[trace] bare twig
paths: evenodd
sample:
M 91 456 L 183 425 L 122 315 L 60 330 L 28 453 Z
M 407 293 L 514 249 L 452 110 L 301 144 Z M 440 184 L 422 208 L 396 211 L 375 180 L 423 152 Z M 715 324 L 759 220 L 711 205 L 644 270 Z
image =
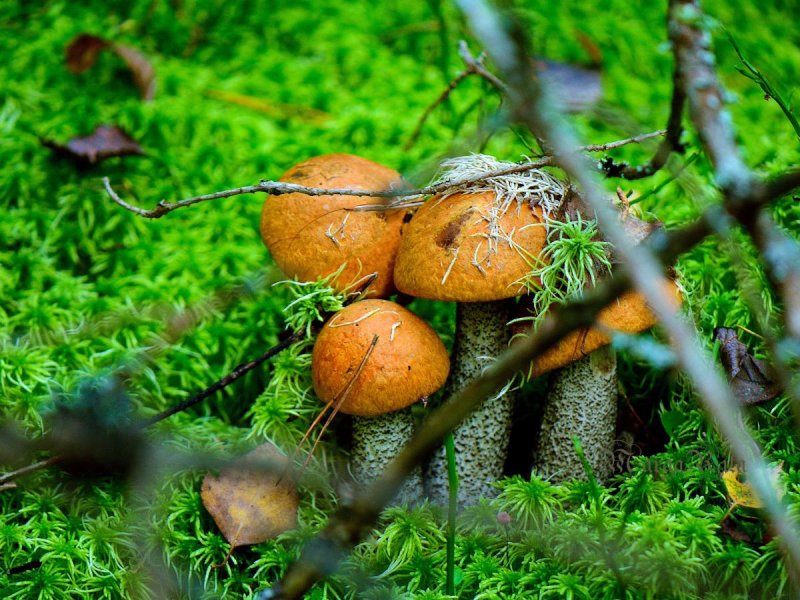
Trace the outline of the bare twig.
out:
M 556 164 L 556 159 L 552 156 L 545 156 L 537 160 L 518 164 L 512 167 L 486 173 L 455 182 L 450 181 L 415 189 L 390 189 L 373 191 L 341 188 L 324 189 L 307 187 L 289 183 L 272 181 L 262 181 L 256 185 L 246 186 L 188 198 L 173 202 L 159 201 L 154 209 L 145 209 L 130 204 L 121 198 L 111 185 L 108 177 L 104 177 L 102 181 L 106 191 L 111 199 L 120 206 L 144 218 L 156 219 L 178 209 L 200 203 L 234 196 L 261 193 L 276 195 L 299 193 L 310 196 L 331 195 L 341 195 L 378 198 L 408 198 L 432 195 L 442 192 L 452 185 L 461 185 L 481 181 L 487 178 L 522 172 Z M 602 152 L 664 135 L 665 131 L 661 130 L 607 143 L 579 147 L 576 151 L 589 152 Z M 387 206 L 381 205 L 381 210 L 386 210 Z
M 481 54 L 477 57 L 472 56 L 465 41 L 461 40 L 459 44 L 459 53 L 466 67 L 450 81 L 444 91 L 425 110 L 419 119 L 412 134 L 403 149 L 408 150 L 417 142 L 425 123 L 430 115 L 438 106 L 446 101 L 459 84 L 472 75 L 477 75 L 488 81 L 502 93 L 505 89 L 505 85 L 486 69 L 483 63 L 485 54 Z
M 484 79 L 499 91 L 503 93 L 507 92 L 508 88 L 507 84 L 501 80 L 487 69 L 484 64 L 485 53 L 481 53 L 475 58 L 471 53 L 465 40 L 459 41 L 459 55 L 469 71 Z
M 198 393 L 160 413 L 148 418 L 141 422 L 140 427 L 144 428 L 159 422 L 171 416 L 198 404 L 233 383 L 252 370 L 278 354 L 287 348 L 305 337 L 305 331 L 295 331 L 284 338 L 261 355 L 254 359 L 238 365 L 229 373 Z
M 474 73 L 468 69 L 464 69 L 450 81 L 445 89 L 425 110 L 419 119 L 413 132 L 404 146 L 404 150 L 408 150 L 412 148 L 418 139 L 421 133 L 425 123 L 432 112 L 441 104 L 447 101 L 450 95 L 460 83 Z
M 600 160 L 599 165 L 604 174 L 609 177 L 618 177 L 630 180 L 645 178 L 654 174 L 666 165 L 669 156 L 674 152 L 682 153 L 686 150 L 680 139 L 683 131 L 682 124 L 682 114 L 686 99 L 683 88 L 679 83 L 679 71 L 676 63 L 673 76 L 673 91 L 670 108 L 670 113 L 665 132 L 666 136 L 657 149 L 652 159 L 644 165 L 634 166 L 617 162 L 609 157 Z
M 8 485 L 13 480 L 46 467 L 56 464 L 62 460 L 62 457 L 58 456 L 54 456 L 37 462 L 7 473 L 0 475 L 0 489 L 5 489 L 4 486 Z
M 744 67 L 736 68 L 739 72 L 759 85 L 764 93 L 766 99 L 773 99 L 778 105 L 792 126 L 797 136 L 800 138 L 800 122 L 795 114 L 793 109 L 789 103 L 784 99 L 782 94 L 775 88 L 762 72 L 758 69 L 744 56 L 735 40 L 729 31 L 727 32 L 729 40 Z
M 634 143 L 640 143 L 647 140 L 663 136 L 667 134 L 667 130 L 659 130 L 634 136 L 624 139 L 607 143 L 581 146 L 579 150 L 586 152 L 604 152 Z

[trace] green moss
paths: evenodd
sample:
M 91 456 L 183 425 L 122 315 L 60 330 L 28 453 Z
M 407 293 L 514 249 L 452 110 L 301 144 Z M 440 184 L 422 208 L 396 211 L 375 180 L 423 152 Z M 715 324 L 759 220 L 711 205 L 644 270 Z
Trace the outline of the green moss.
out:
M 453 45 L 464 31 L 453 5 L 436 2 L 228 2 L 100 2 L 0 3 L 0 339 L 0 415 L 19 421 L 27 434 L 41 435 L 54 395 L 123 364 L 136 365 L 127 385 L 134 408 L 148 416 L 180 401 L 275 343 L 285 327 L 310 324 L 317 306 L 304 301 L 299 322 L 284 309 L 295 298 L 287 288 L 255 285 L 272 263 L 257 234 L 261 197 L 240 197 L 193 207 L 147 222 L 109 203 L 99 179 L 106 174 L 126 198 L 141 205 L 276 178 L 295 162 L 323 152 L 354 152 L 401 169 L 413 183 L 425 182 L 439 156 L 480 150 L 470 130 L 498 108 L 498 99 L 478 80 L 468 80 L 429 119 L 418 142 L 409 152 L 402 149 L 421 112 L 443 89 L 442 60 L 452 76 L 460 67 Z M 777 545 L 756 513 L 732 514 L 731 522 L 752 541 L 731 540 L 718 525 L 728 506 L 720 473 L 731 465 L 728 451 L 700 410 L 690 385 L 622 352 L 619 369 L 631 403 L 657 429 L 661 415 L 671 415 L 670 439 L 661 453 L 636 459 L 600 496 L 580 482 L 558 487 L 517 476 L 498 483 L 499 496 L 464 515 L 456 541 L 459 597 L 700 598 L 780 597 L 789 588 Z M 341 448 L 329 435 L 310 466 L 298 530 L 234 553 L 224 567 L 214 568 L 229 549 L 200 503 L 198 472 L 179 472 L 159 481 L 155 497 L 146 501 L 113 479 L 79 482 L 55 469 L 22 478 L 17 488 L 0 491 L 0 589 L 10 598 L 127 598 L 152 596 L 156 584 L 149 565 L 163 561 L 176 580 L 176 597 L 243 596 L 278 579 L 337 504 Z M 603 51 L 604 102 L 595 112 L 574 117 L 586 141 L 601 142 L 663 127 L 668 115 L 672 59 L 663 42 L 665 1 L 646 8 L 615 0 L 609 3 L 528 3 L 515 9 L 533 33 L 536 53 L 561 62 L 587 59 L 575 32 L 585 32 Z M 309 391 L 307 343 L 293 348 L 208 401 L 153 428 L 175 450 L 241 453 L 267 437 L 291 452 L 321 406 Z M 443 517 L 428 507 L 387 511 L 380 531 L 357 549 L 341 574 L 314 587 L 309 598 L 391 597 L 443 598 Z M 739 231 L 727 242 L 711 238 L 682 256 L 677 265 L 687 309 L 709 349 L 717 325 L 764 331 L 746 301 L 745 290 L 777 317 L 783 307 L 768 291 L 755 251 Z M 739 59 L 720 29 L 712 29 L 721 77 L 735 99 L 730 109 L 748 162 L 760 175 L 774 175 L 796 162 L 797 136 L 777 105 L 735 70 Z M 708 0 L 706 9 L 735 36 L 745 56 L 787 95 L 800 74 L 791 2 L 776 2 L 769 11 L 753 2 Z M 672 227 L 688 222 L 718 198 L 709 163 L 702 155 L 674 180 L 669 170 L 623 188 L 644 192 L 639 207 Z M 143 103 L 118 57 L 103 54 L 92 71 L 74 76 L 63 67 L 63 46 L 79 32 L 97 33 L 141 49 L 152 61 L 159 79 L 155 101 Z M 119 123 L 144 146 L 147 157 L 109 160 L 100 167 L 80 171 L 40 146 L 38 136 L 65 141 L 102 123 Z M 800 460 L 788 402 L 783 398 L 749 410 L 748 417 L 770 461 L 782 461 L 791 505 L 797 510 Z M 205 309 L 196 327 L 168 336 L 170 318 L 227 287 L 243 284 L 249 289 L 229 305 Z M 525 134 L 499 130 L 484 151 L 509 161 L 531 152 Z M 412 305 L 449 341 L 454 327 L 452 306 L 418 300 Z M 796 238 L 800 204 L 786 197 L 772 207 L 774 219 Z M 214 97 L 213 90 L 253 96 L 274 108 L 262 113 Z M 614 156 L 637 164 L 649 159 L 653 146 L 619 148 Z M 740 337 L 759 354 L 763 343 L 743 330 Z M 329 117 L 318 121 L 296 106 L 324 111 Z M 699 149 L 695 134 L 688 133 L 689 157 Z M 448 30 L 437 32 L 441 11 Z

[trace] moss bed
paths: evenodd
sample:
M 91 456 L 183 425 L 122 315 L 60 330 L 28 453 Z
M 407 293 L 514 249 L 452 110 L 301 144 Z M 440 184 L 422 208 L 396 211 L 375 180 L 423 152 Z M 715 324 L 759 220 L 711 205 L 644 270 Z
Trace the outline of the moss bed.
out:
M 476 151 L 475 122 L 498 106 L 498 97 L 477 79 L 470 79 L 430 118 L 412 150 L 402 149 L 419 116 L 461 67 L 455 43 L 468 34 L 453 7 L 438 0 L 410 2 L 126 1 L 0 3 L 0 389 L 0 416 L 18 421 L 30 437 L 43 433 L 53 398 L 150 350 L 155 359 L 141 366 L 125 385 L 140 417 L 172 406 L 275 343 L 285 326 L 283 308 L 292 298 L 288 287 L 261 285 L 273 272 L 257 231 L 262 197 L 245 196 L 203 204 L 148 222 L 109 202 L 99 180 L 107 174 L 129 201 L 150 207 L 160 198 L 171 199 L 273 179 L 302 158 L 329 152 L 351 152 L 387 164 L 422 184 L 443 155 Z M 525 473 L 526 449 L 516 440 L 508 477 L 497 484 L 499 496 L 464 513 L 456 540 L 457 590 L 459 598 L 754 598 L 789 594 L 777 544 L 758 512 L 741 508 L 722 524 L 729 503 L 720 474 L 733 465 L 726 447 L 702 413 L 686 380 L 632 353 L 619 352 L 620 376 L 628 408 L 622 411 L 624 426 L 636 421 L 634 455 L 606 488 L 579 482 L 557 487 Z M 156 595 L 152 565 L 161 562 L 177 581 L 172 597 L 245 597 L 279 578 L 305 541 L 323 525 L 343 490 L 324 476 L 342 461 L 343 423 L 322 445 L 311 467 L 312 488 L 302 495 L 299 528 L 274 540 L 235 551 L 221 569 L 229 547 L 200 503 L 201 471 L 186 469 L 160 477 L 150 498 L 116 479 L 81 479 L 52 468 L 21 478 L 14 489 L 0 490 L 0 590 L 6 598 L 132 598 Z M 561 62 L 586 62 L 581 32 L 602 49 L 604 98 L 600 110 L 573 119 L 584 139 L 594 144 L 662 128 L 669 110 L 672 58 L 665 41 L 665 3 L 608 2 L 518 3 L 517 13 L 530 28 L 538 54 Z M 765 176 L 797 163 L 798 138 L 776 104 L 736 70 L 739 61 L 722 28 L 733 34 L 746 56 L 788 95 L 800 77 L 796 1 L 708 0 L 719 67 L 748 164 Z M 267 438 L 290 451 L 320 408 L 309 389 L 307 357 L 295 348 L 247 376 L 223 392 L 153 428 L 168 447 L 239 454 Z M 360 545 L 340 573 L 313 588 L 309 598 L 444 598 L 444 516 L 437 508 L 388 508 L 372 539 Z M 780 314 L 751 246 L 737 232 L 730 243 L 711 238 L 683 256 L 675 267 L 686 290 L 686 310 L 710 348 L 715 326 L 742 327 L 739 338 L 760 354 L 759 325 L 743 297 L 753 291 L 771 314 Z M 676 182 L 667 171 L 625 187 L 647 194 L 640 208 L 671 227 L 686 223 L 717 198 L 708 161 L 700 154 Z M 747 411 L 754 432 L 770 461 L 781 464 L 789 504 L 800 509 L 800 459 L 787 400 L 783 396 Z M 158 76 L 155 99 L 143 102 L 119 58 L 104 52 L 93 69 L 79 76 L 64 69 L 64 47 L 79 33 L 93 33 L 138 48 L 151 60 Z M 101 124 L 118 124 L 140 142 L 147 156 L 111 159 L 97 167 L 80 169 L 41 146 L 39 137 L 64 142 Z M 210 306 L 195 325 L 153 352 L 176 311 L 197 306 L 222 289 L 245 284 L 250 291 L 228 304 Z M 412 305 L 450 344 L 454 325 L 454 306 L 416 300 Z M 503 130 L 492 137 L 485 151 L 507 161 L 529 153 L 523 135 Z M 786 197 L 771 210 L 778 224 L 798 236 L 800 204 Z M 641 164 L 653 147 L 634 145 L 615 151 L 615 157 Z M 219 91 L 256 98 L 264 105 L 259 110 L 222 100 Z M 522 406 L 520 422 L 530 423 L 536 381 Z M 687 158 L 698 152 L 695 134 L 687 134 Z

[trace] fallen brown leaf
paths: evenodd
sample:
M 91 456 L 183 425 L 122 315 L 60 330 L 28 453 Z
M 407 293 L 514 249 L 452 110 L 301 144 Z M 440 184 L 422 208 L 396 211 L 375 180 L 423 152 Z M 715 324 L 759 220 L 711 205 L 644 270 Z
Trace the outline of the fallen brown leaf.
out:
M 108 158 L 144 154 L 142 149 L 137 142 L 118 126 L 99 126 L 88 136 L 73 138 L 65 146 L 52 140 L 40 139 L 41 143 L 52 150 L 55 154 L 72 160 L 82 166 L 94 165 Z
M 208 475 L 203 480 L 201 492 L 203 503 L 224 536 L 233 547 L 259 543 L 272 538 L 296 526 L 299 499 L 295 487 L 288 474 L 281 481 L 281 474 L 259 467 L 257 463 L 288 464 L 288 460 L 273 444 L 265 443 L 239 459 L 221 471 L 218 476 Z
M 70 42 L 66 48 L 65 62 L 67 69 L 74 73 L 79 74 L 89 70 L 96 62 L 100 51 L 108 46 L 108 42 L 101 38 L 88 34 L 80 34 Z
M 755 358 L 749 353 L 747 348 L 738 338 L 736 330 L 725 327 L 719 327 L 714 330 L 714 337 L 720 344 L 720 356 L 732 388 L 738 399 L 745 405 L 754 405 L 768 401 L 776 397 L 782 390 L 780 384 L 776 382 L 774 370 L 766 361 Z
M 735 541 L 738 541 L 748 543 L 752 542 L 751 538 L 748 534 L 729 519 L 725 519 L 721 524 L 720 528 L 722 533 L 728 536 Z
M 66 67 L 73 73 L 80 74 L 85 72 L 94 66 L 101 51 L 107 49 L 115 53 L 125 62 L 133 77 L 134 81 L 142 96 L 146 100 L 150 100 L 154 97 L 156 80 L 154 69 L 146 57 L 139 51 L 131 47 L 115 43 L 95 35 L 83 33 L 77 36 L 66 46 L 65 59 Z

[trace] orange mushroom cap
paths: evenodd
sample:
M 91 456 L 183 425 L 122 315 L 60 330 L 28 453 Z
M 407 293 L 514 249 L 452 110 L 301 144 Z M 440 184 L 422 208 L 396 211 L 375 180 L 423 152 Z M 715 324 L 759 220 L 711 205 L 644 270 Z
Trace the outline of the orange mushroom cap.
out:
M 343 413 L 360 416 L 375 416 L 399 410 L 437 391 L 446 381 L 450 365 L 446 348 L 436 333 L 426 322 L 398 304 L 383 300 L 365 300 L 351 305 L 336 313 L 323 327 L 316 341 L 312 355 L 312 380 L 316 394 L 325 403 L 335 399 L 351 385 L 340 408 Z M 359 373 L 358 369 L 377 334 L 378 341 Z
M 262 210 L 260 226 L 261 237 L 276 263 L 286 275 L 301 281 L 312 281 L 323 278 L 335 272 L 346 263 L 342 274 L 331 284 L 340 291 L 370 273 L 377 272 L 378 276 L 369 291 L 370 296 L 388 296 L 393 290 L 392 274 L 400 239 L 404 210 L 370 211 L 356 211 L 346 210 L 365 204 L 375 204 L 379 199 L 350 196 L 310 196 L 298 193 L 267 197 Z M 280 181 L 318 188 L 344 188 L 374 191 L 387 190 L 402 183 L 401 176 L 394 170 L 358 156 L 343 154 L 330 154 L 312 158 L 292 167 L 281 177 Z
M 535 377 L 563 367 L 586 356 L 592 352 L 611 343 L 611 337 L 607 332 L 594 327 L 574 331 L 563 339 L 559 343 L 532 362 L 529 376 Z M 630 291 L 623 294 L 598 314 L 597 321 L 604 329 L 609 329 L 617 332 L 631 334 L 642 332 L 654 326 L 657 321 L 644 298 L 639 292 Z M 678 286 L 674 281 L 664 280 L 663 292 L 674 304 L 677 309 L 681 304 L 681 294 Z M 519 324 L 514 328 L 518 334 L 528 330 L 521 328 Z
M 497 216 L 498 236 L 493 238 L 489 219 L 496 207 L 495 194 L 491 192 L 457 193 L 446 198 L 434 197 L 419 208 L 404 232 L 394 272 L 395 284 L 400 291 L 417 297 L 462 302 L 487 302 L 513 297 L 525 293 L 525 288 L 517 282 L 530 272 L 546 241 L 546 229 L 541 208 L 531 206 L 526 202 L 512 204 L 505 213 Z

